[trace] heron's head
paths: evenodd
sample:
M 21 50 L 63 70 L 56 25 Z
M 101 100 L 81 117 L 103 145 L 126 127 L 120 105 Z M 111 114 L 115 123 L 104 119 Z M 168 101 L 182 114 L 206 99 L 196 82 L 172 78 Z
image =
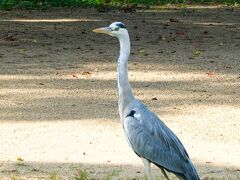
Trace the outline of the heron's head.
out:
M 99 28 L 93 30 L 93 32 L 100 33 L 108 34 L 108 35 L 120 38 L 120 37 L 124 36 L 128 34 L 126 27 L 123 23 L 119 22 L 115 22 L 110 25 L 111 26 Z

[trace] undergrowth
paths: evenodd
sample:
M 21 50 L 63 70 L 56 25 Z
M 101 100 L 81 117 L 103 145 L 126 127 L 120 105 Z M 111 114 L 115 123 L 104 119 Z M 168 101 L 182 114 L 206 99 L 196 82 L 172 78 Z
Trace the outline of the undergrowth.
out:
M 148 5 L 146 6 L 153 5 L 175 4 L 224 4 L 235 5 L 240 4 L 240 0 L 0 0 L 0 8 L 3 9 L 7 10 L 14 9 L 46 9 L 50 7 L 65 7 L 86 6 L 101 6 L 120 7 L 126 5 Z

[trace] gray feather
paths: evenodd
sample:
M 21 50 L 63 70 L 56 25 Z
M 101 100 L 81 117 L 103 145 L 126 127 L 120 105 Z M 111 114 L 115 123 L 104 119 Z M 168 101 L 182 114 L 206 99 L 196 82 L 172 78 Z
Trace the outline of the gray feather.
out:
M 184 147 L 180 141 L 177 137 L 159 118 L 140 102 L 138 100 L 134 100 L 133 102 L 126 111 L 135 112 L 133 116 L 126 116 L 123 121 L 124 129 L 127 139 L 130 145 L 137 154 L 147 159 L 151 162 L 172 172 L 176 174 L 184 177 L 186 173 L 191 173 L 195 174 L 196 172 L 195 168 L 194 168 Z M 186 172 L 186 170 L 190 170 L 193 172 Z

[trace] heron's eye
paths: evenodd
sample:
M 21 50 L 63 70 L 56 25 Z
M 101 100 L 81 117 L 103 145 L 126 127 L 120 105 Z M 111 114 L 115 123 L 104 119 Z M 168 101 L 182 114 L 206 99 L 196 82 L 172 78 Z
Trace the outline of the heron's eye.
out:
M 118 25 L 117 27 L 114 28 L 114 31 L 118 31 L 119 29 Z

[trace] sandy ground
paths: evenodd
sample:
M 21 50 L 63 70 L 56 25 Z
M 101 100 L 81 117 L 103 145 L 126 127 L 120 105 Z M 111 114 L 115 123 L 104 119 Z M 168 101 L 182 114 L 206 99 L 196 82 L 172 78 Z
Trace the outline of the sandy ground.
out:
M 119 48 L 117 40 L 107 36 L 91 33 L 92 28 L 105 26 L 114 21 L 121 21 L 126 24 L 130 33 L 132 42 L 132 52 L 129 62 L 130 78 L 135 95 L 152 109 L 181 139 L 202 178 L 207 177 L 214 179 L 240 179 L 240 50 L 240 8 L 203 8 L 199 7 L 192 9 L 153 9 L 145 11 L 129 12 L 114 10 L 106 12 L 99 12 L 94 9 L 54 9 L 46 11 L 0 11 L 0 171 L 0 179 L 74 179 L 86 175 L 91 179 L 144 179 L 143 165 L 140 160 L 127 145 L 118 116 L 116 85 L 116 62 Z M 164 178 L 158 168 L 153 167 L 155 176 L 159 179 Z

